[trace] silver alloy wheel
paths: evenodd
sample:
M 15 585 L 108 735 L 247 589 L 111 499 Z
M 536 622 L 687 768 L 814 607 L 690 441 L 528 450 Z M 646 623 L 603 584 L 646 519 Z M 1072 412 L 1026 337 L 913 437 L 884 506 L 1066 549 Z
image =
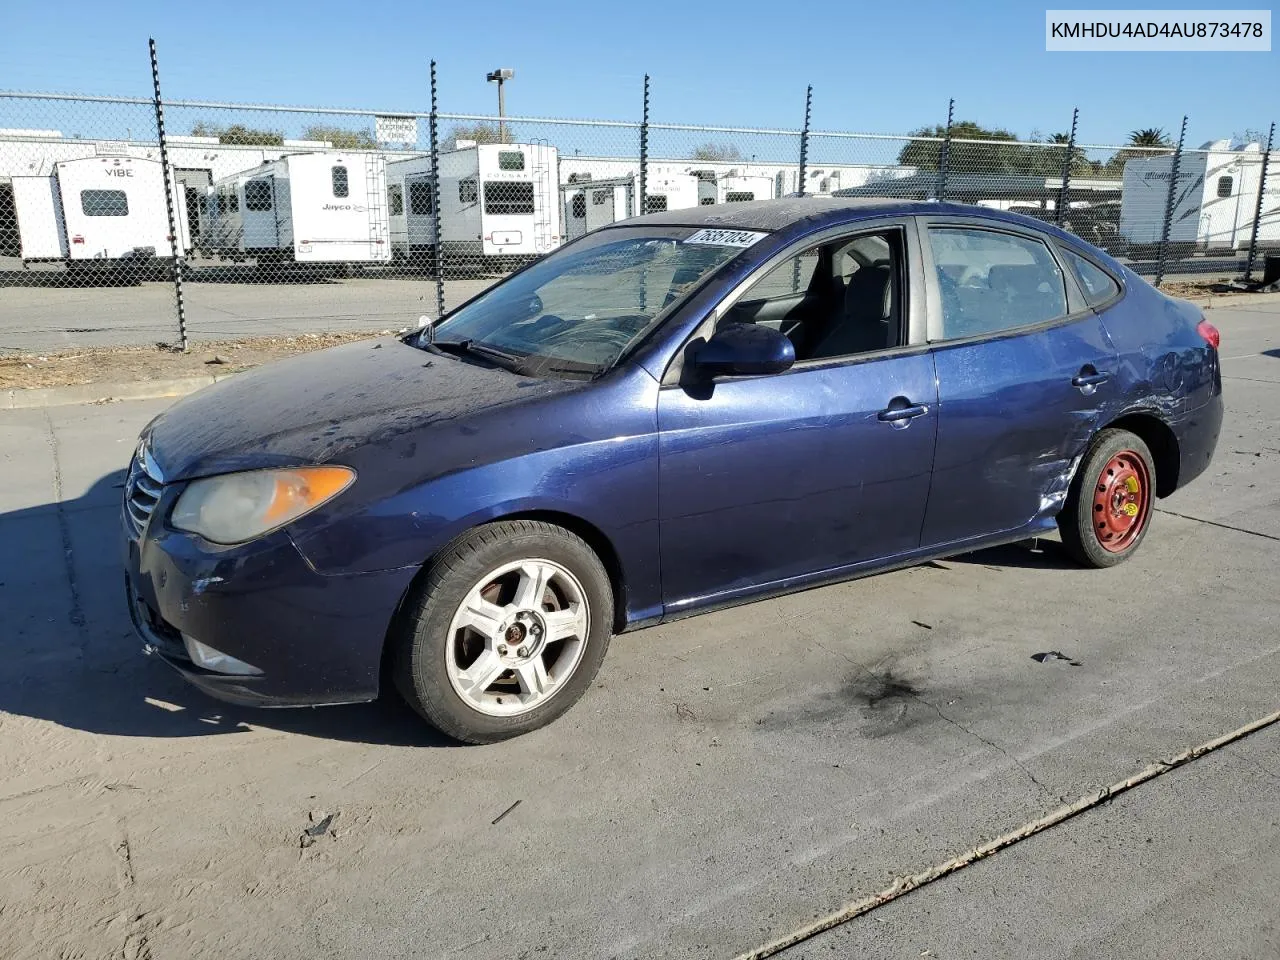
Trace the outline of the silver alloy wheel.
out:
M 502 565 L 481 578 L 458 607 L 451 622 L 445 656 L 449 684 L 468 706 L 488 716 L 517 716 L 540 706 L 562 689 L 582 660 L 590 625 L 590 612 L 582 584 L 567 568 L 551 560 L 531 558 Z

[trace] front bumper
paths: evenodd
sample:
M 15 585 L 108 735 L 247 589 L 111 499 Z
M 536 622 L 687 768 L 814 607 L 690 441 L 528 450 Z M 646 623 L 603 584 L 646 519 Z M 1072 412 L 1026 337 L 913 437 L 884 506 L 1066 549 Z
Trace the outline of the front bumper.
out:
M 218 699 L 245 706 L 302 706 L 366 701 L 377 698 L 384 641 L 395 611 L 416 570 L 411 568 L 359 575 L 320 575 L 311 568 L 287 535 L 279 532 L 252 543 L 230 548 L 219 547 L 189 534 L 161 529 L 124 537 L 125 596 L 133 623 L 148 652 L 156 654 L 196 686 Z M 185 634 L 262 670 L 261 676 L 228 675 L 204 669 L 190 660 L 181 637 Z

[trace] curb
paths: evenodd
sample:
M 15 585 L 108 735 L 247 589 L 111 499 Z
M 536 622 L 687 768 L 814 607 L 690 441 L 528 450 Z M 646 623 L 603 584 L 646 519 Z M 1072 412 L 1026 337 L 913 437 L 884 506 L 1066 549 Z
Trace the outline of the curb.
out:
M 0 392 L 0 409 L 27 409 L 66 405 L 98 403 L 116 401 L 181 397 L 233 375 L 223 374 L 218 376 L 208 375 L 160 380 L 128 382 L 108 382 L 56 387 L 11 389 Z
M 1183 298 L 1200 307 L 1235 307 L 1253 304 L 1266 304 L 1280 302 L 1280 293 L 1254 293 L 1243 292 L 1236 294 L 1226 294 L 1210 297 L 1203 297 Z

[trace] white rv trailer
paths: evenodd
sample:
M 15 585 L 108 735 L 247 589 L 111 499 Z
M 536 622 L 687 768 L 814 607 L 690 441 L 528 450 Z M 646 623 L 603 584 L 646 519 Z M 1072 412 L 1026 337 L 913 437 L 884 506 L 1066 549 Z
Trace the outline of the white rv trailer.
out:
M 594 229 L 639 214 L 639 174 L 596 180 L 581 176 L 561 186 L 561 191 L 566 240 L 574 239 Z M 675 172 L 661 166 L 651 168 L 646 184 L 645 213 L 694 207 L 699 204 L 699 182 L 693 174 Z
M 777 184 L 775 177 L 762 174 L 740 173 L 735 171 L 718 179 L 716 183 L 717 201 L 723 203 L 742 202 L 774 198 Z
M 1209 142 L 1196 151 L 1185 151 L 1180 161 L 1169 237 L 1170 243 L 1207 250 L 1231 251 L 1248 247 L 1256 209 L 1262 154 L 1257 143 L 1233 150 L 1229 140 Z M 1132 246 L 1160 243 L 1172 165 L 1172 155 L 1128 159 L 1124 169 L 1118 234 Z M 1270 174 L 1264 196 L 1263 208 L 1258 241 L 1272 245 L 1280 244 L 1280 177 Z M 1272 154 L 1271 171 L 1280 166 L 1280 157 Z
M 11 177 L 9 183 L 0 185 L 0 221 L 7 224 L 0 232 L 0 255 L 19 257 L 25 262 L 64 262 L 70 265 L 108 267 L 172 256 L 164 173 L 159 161 L 124 156 L 95 156 L 55 162 L 49 175 Z M 184 254 L 191 248 L 185 203 L 177 202 L 174 207 L 180 249 Z
M 559 156 L 556 148 L 545 144 L 478 144 L 462 142 L 457 149 L 439 155 L 441 252 L 450 259 L 478 260 L 491 257 L 537 257 L 556 249 L 562 241 L 557 190 Z M 431 157 L 423 156 L 387 164 L 388 205 L 392 248 L 397 258 L 422 259 L 434 254 L 436 240 L 432 212 Z
M 262 163 L 256 168 L 219 180 L 210 187 L 199 247 L 205 254 L 233 258 L 255 257 L 259 262 L 336 263 L 373 263 L 391 260 L 386 198 L 386 163 L 382 156 L 357 152 L 321 151 L 289 155 Z

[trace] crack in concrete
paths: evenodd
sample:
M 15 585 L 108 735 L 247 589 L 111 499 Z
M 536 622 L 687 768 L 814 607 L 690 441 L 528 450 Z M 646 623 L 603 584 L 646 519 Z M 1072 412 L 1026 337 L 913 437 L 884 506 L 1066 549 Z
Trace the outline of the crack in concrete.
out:
M 1275 541 L 1280 541 L 1280 536 L 1265 533 L 1184 514 L 1162 508 L 1155 508 L 1155 512 L 1177 517 L 1199 523 Z
M 71 532 L 63 497 L 63 481 L 60 462 L 60 446 L 48 409 L 44 412 L 48 435 L 48 441 L 52 462 L 52 485 L 56 516 L 63 553 L 63 563 L 70 596 L 69 619 L 77 631 L 79 659 L 83 662 L 88 641 L 86 624 L 75 567 Z

